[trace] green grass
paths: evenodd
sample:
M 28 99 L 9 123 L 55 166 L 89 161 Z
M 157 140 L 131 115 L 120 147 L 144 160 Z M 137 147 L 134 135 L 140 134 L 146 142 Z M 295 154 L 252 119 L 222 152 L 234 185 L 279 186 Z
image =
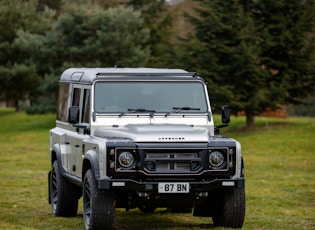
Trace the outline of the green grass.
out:
M 249 130 L 244 128 L 245 122 L 244 117 L 232 118 L 231 126 L 221 130 L 222 135 L 233 137 L 241 142 L 245 165 L 246 189 L 246 199 L 247 205 L 245 222 L 243 229 L 254 229 L 258 230 L 275 229 L 315 229 L 315 151 L 313 147 L 315 143 L 315 118 L 291 118 L 287 119 L 257 118 L 257 127 Z M 49 129 L 55 125 L 55 115 L 35 115 L 29 116 L 23 113 L 16 113 L 11 109 L 0 109 L 0 144 L 1 148 L 0 169 L 0 225 L 2 229 L 83 229 L 81 200 L 77 218 L 56 218 L 51 213 L 51 209 L 47 201 L 47 174 L 50 168 L 48 151 Z M 189 229 L 223 229 L 213 227 L 211 218 L 196 218 L 189 214 L 171 214 L 160 208 L 152 214 L 144 214 L 135 209 L 128 212 L 118 209 L 116 213 L 115 229 L 166 229 L 170 230 Z

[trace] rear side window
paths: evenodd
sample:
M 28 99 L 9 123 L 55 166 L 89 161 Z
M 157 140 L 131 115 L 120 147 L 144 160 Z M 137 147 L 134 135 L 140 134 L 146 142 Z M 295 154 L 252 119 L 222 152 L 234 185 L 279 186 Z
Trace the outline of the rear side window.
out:
M 63 121 L 66 122 L 67 120 L 67 110 L 68 106 L 69 90 L 69 83 L 60 83 L 59 88 L 58 102 L 57 115 L 57 120 Z

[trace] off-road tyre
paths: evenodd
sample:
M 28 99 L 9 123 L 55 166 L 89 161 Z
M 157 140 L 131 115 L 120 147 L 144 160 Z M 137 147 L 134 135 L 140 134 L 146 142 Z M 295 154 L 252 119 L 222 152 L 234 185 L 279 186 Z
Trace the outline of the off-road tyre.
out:
M 192 213 L 192 208 L 190 207 L 172 207 L 168 209 L 171 213 Z
M 98 189 L 97 182 L 95 178 L 94 173 L 90 168 L 86 173 L 84 178 L 83 187 L 83 214 L 85 229 L 89 230 L 94 229 L 104 229 L 108 230 L 113 228 L 115 213 L 114 197 L 113 193 L 109 192 L 105 190 Z
M 153 213 L 155 211 L 156 207 L 151 205 L 141 205 L 140 207 L 139 205 L 139 210 L 144 213 Z
M 60 174 L 59 167 L 57 161 L 53 161 L 50 177 L 50 201 L 52 209 L 52 213 L 56 216 L 69 217 L 77 215 L 78 204 L 78 200 L 80 196 L 81 189 L 77 186 L 73 184 L 68 181 Z
M 218 200 L 215 204 L 215 208 L 213 211 L 212 219 L 215 226 L 227 227 L 234 228 L 241 228 L 243 224 L 245 216 L 245 188 L 232 188 L 230 189 L 226 189 L 221 191 L 221 195 Z

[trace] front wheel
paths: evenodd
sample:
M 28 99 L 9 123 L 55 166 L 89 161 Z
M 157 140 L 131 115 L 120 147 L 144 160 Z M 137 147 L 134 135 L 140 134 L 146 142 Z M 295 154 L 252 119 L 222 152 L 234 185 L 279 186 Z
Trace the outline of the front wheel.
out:
M 215 226 L 229 227 L 234 228 L 241 228 L 243 224 L 245 216 L 245 189 L 243 188 L 230 188 L 232 189 L 223 190 L 223 194 L 221 195 L 219 200 L 216 202 L 215 209 L 213 212 L 212 218 Z
M 90 168 L 86 173 L 84 178 L 83 187 L 83 215 L 85 227 L 86 230 L 95 229 L 113 229 L 114 220 L 115 212 L 114 199 L 114 195 L 106 190 L 102 190 L 98 189 L 97 182 L 93 172 Z

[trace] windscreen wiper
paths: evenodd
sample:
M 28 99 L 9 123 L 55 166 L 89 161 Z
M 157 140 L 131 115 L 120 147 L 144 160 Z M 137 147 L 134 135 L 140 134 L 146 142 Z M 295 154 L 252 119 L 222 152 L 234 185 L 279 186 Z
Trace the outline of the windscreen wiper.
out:
M 132 108 L 130 108 L 129 107 L 128 112 L 133 113 L 150 113 L 150 116 L 153 117 L 155 112 L 157 111 L 153 110 L 149 110 L 141 108 L 136 109 Z M 122 113 L 118 116 L 122 116 L 127 113 L 125 112 Z
M 128 112 L 134 113 L 141 112 L 139 113 L 144 113 L 148 112 L 149 113 L 153 113 L 157 111 L 153 110 L 149 110 L 141 108 L 136 109 L 132 108 L 128 109 Z
M 172 112 L 168 112 L 165 116 L 166 118 L 169 114 L 174 113 L 178 113 L 184 110 L 186 111 L 191 110 L 198 110 L 199 112 L 200 108 L 194 108 L 186 106 L 182 107 L 175 107 L 171 108 L 174 110 Z

